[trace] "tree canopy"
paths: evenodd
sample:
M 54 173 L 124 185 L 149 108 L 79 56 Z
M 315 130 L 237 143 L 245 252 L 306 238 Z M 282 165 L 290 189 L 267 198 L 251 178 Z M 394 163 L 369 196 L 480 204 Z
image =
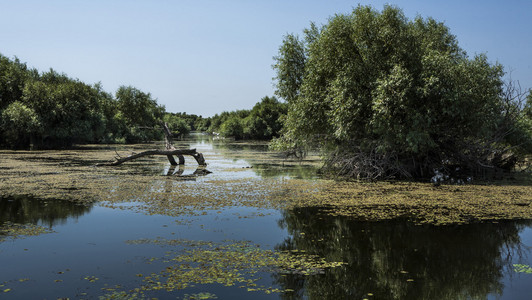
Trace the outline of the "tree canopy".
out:
M 236 139 L 247 139 L 268 140 L 278 136 L 282 127 L 282 119 L 286 114 L 286 104 L 278 101 L 275 97 L 264 96 L 251 110 L 239 110 L 231 112 L 224 112 L 211 118 L 209 131 L 213 132 L 217 132 L 226 137 L 233 137 Z
M 513 95 L 505 98 L 503 66 L 491 63 L 484 53 L 471 58 L 459 47 L 457 39 L 444 24 L 431 18 L 408 20 L 400 9 L 388 5 L 380 12 L 369 6 L 358 6 L 350 15 L 334 15 L 319 29 L 313 24 L 306 30 L 304 40 L 292 34 L 286 36 L 275 59 L 274 68 L 277 74 L 277 94 L 288 102 L 289 106 L 282 138 L 275 143 L 282 147 L 306 147 L 317 144 L 325 152 L 328 168 L 344 175 L 377 178 L 391 176 L 417 177 L 426 176 L 438 165 L 456 165 L 475 170 L 482 166 L 501 167 L 511 156 L 514 161 L 517 154 L 531 152 L 530 144 L 510 145 L 509 138 L 516 134 L 531 140 L 530 126 L 515 126 L 524 108 Z M 508 119 L 508 106 L 518 109 L 516 114 Z
M 141 142 L 161 138 L 162 132 L 152 129 L 161 122 L 165 109 L 156 102 L 149 93 L 145 93 L 133 87 L 121 86 L 114 97 L 103 90 L 100 84 L 89 85 L 52 69 L 46 72 L 40 73 L 34 69 L 30 69 L 16 58 L 12 60 L 0 54 L 0 146 L 12 148 L 45 147 L 63 147 L 78 143 L 119 142 Z

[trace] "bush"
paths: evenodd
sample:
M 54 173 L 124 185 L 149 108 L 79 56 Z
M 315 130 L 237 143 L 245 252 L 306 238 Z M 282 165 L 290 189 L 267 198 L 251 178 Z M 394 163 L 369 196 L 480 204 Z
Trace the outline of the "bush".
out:
M 16 101 L 8 105 L 6 109 L 2 111 L 1 116 L 2 123 L 1 126 L 4 132 L 4 137 L 7 143 L 14 146 L 15 148 L 24 147 L 34 141 L 30 141 L 40 130 L 41 123 L 37 115 L 33 109 L 29 108 L 19 101 Z
M 163 119 L 167 124 L 169 128 L 172 133 L 179 136 L 183 136 L 189 134 L 191 129 L 188 123 L 183 119 L 173 114 L 167 113 L 164 117 Z
M 236 117 L 232 117 L 227 120 L 221 124 L 220 129 L 220 133 L 222 136 L 229 137 L 233 137 L 236 139 L 242 139 L 244 136 L 244 131 L 241 118 Z
M 516 155 L 506 147 L 508 133 L 516 128 L 515 116 L 507 121 L 502 77 L 504 73 L 501 65 L 489 63 L 485 54 L 469 58 L 445 25 L 430 18 L 425 20 L 419 17 L 412 21 L 408 20 L 398 8 L 386 5 L 381 13 L 368 6 L 359 6 L 349 15 L 335 15 L 320 30 L 312 26 L 307 32 L 303 42 L 293 35 L 288 35 L 280 48 L 274 67 L 277 72 L 277 93 L 286 97 L 289 107 L 281 144 L 288 146 L 317 145 L 325 152 L 327 169 L 343 175 L 380 178 L 389 176 L 428 177 L 433 168 L 446 164 L 461 165 L 464 169 L 475 170 L 485 167 L 500 167 L 497 157 L 510 157 Z M 372 166 L 381 171 L 375 173 Z

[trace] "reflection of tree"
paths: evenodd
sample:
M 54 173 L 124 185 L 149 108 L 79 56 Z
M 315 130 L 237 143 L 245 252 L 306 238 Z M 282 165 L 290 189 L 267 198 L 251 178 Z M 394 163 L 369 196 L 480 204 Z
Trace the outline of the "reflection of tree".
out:
M 295 275 L 273 275 L 281 287 L 295 290 L 294 294 L 284 294 L 285 299 L 298 299 L 304 297 L 311 299 L 358 299 L 367 298 L 369 293 L 373 294 L 375 299 L 485 299 L 489 293 L 498 294 L 502 292 L 501 279 L 506 266 L 510 264 L 511 255 L 520 249 L 519 233 L 524 227 L 532 225 L 531 221 L 508 222 L 439 227 L 424 225 L 417 225 L 404 221 L 361 222 L 344 217 L 333 217 L 319 214 L 319 208 L 302 208 L 284 212 L 280 225 L 288 229 L 293 236 L 277 246 L 279 250 L 299 249 L 323 257 L 328 261 L 343 261 L 349 263 L 345 267 L 329 269 L 324 275 L 304 277 Z
M 6 222 L 25 224 L 29 223 L 34 224 L 41 224 L 50 227 L 60 224 L 64 224 L 69 217 L 78 217 L 90 211 L 92 207 L 65 200 L 44 200 L 34 199 L 27 197 L 12 197 L 10 198 L 0 198 L 0 225 Z
M 288 176 L 292 178 L 305 179 L 309 179 L 316 178 L 318 170 L 316 166 L 302 164 L 300 165 L 283 165 L 282 162 L 274 164 L 256 163 L 251 160 L 249 164 L 253 166 L 253 171 L 259 176 L 263 177 L 267 177 Z
M 274 152 L 268 151 L 268 145 L 263 142 L 236 142 L 223 142 L 213 143 L 214 149 L 222 150 L 224 156 L 230 159 L 244 159 L 249 165 L 253 167 L 253 171 L 260 177 L 267 177 L 288 176 L 292 178 L 297 178 L 308 179 L 317 177 L 318 168 L 313 165 L 297 163 L 287 161 L 286 157 L 281 156 Z
M 228 150 L 232 152 L 264 152 L 268 151 L 268 143 L 261 141 L 243 141 L 245 142 L 227 140 L 229 141 L 221 140 L 222 141 L 212 142 L 212 144 L 214 149 L 223 150 Z

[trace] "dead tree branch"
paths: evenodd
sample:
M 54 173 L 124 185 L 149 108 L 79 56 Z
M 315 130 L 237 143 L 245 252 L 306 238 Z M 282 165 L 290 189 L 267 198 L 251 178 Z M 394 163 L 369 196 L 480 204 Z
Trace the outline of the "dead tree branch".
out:
M 187 149 L 183 150 L 176 149 L 172 150 L 151 150 L 145 151 L 121 158 L 117 158 L 114 162 L 102 163 L 96 164 L 96 166 L 116 166 L 128 161 L 130 161 L 142 157 L 146 156 L 159 155 L 171 156 L 175 155 L 179 157 L 179 156 L 188 155 L 193 156 L 197 162 L 201 166 L 206 166 L 205 160 L 202 154 L 196 151 L 196 149 Z
M 166 123 L 162 124 L 165 135 L 165 150 L 150 150 L 139 153 L 135 153 L 131 155 L 126 157 L 121 157 L 117 152 L 117 156 L 113 162 L 101 163 L 96 164 L 96 166 L 116 166 L 128 161 L 134 160 L 135 159 L 146 156 L 159 155 L 166 155 L 171 165 L 174 166 L 178 165 L 173 156 L 177 156 L 179 161 L 179 165 L 184 165 L 185 163 L 184 155 L 189 155 L 193 157 L 197 162 L 199 166 L 205 166 L 207 165 L 204 158 L 202 153 L 197 152 L 196 149 L 177 149 L 173 146 L 172 137 L 171 133 Z

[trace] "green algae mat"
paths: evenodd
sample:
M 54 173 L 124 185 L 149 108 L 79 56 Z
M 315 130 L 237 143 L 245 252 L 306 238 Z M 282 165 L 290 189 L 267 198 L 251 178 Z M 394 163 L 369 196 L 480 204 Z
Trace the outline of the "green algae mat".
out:
M 161 170 L 167 162 L 161 157 L 148 158 L 117 167 L 94 167 L 97 162 L 111 160 L 117 154 L 116 149 L 95 149 L 88 148 L 75 151 L 0 151 L 0 196 L 23 195 L 44 199 L 64 199 L 80 203 L 90 203 L 99 202 L 108 207 L 142 211 L 148 214 L 161 214 L 175 216 L 200 214 L 205 210 L 221 210 L 227 207 L 241 206 L 260 208 L 283 209 L 297 207 L 322 207 L 332 215 L 350 216 L 366 220 L 377 220 L 406 217 L 414 222 L 436 224 L 466 223 L 490 220 L 532 218 L 532 185 L 526 183 L 527 179 L 487 184 L 481 183 L 462 185 L 444 185 L 436 187 L 428 183 L 400 182 L 388 182 L 366 183 L 313 179 L 289 178 L 282 176 L 263 177 L 249 174 L 251 168 L 220 164 L 206 167 L 214 173 L 207 176 L 169 176 Z M 265 151 L 257 153 L 242 153 L 253 158 L 257 164 L 267 165 L 270 169 L 277 164 L 316 165 L 316 161 L 285 161 Z M 219 158 L 214 153 L 205 153 L 206 159 L 216 162 Z

